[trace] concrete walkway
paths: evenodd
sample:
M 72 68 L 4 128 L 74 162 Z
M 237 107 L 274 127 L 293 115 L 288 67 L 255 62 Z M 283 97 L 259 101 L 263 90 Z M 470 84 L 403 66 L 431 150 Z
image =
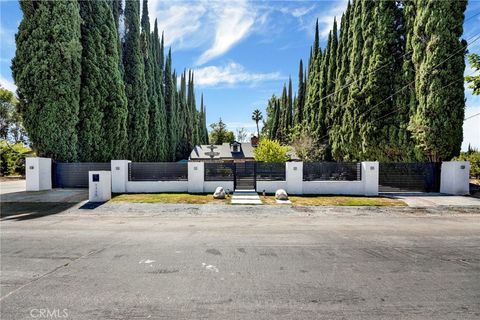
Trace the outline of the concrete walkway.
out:
M 258 195 L 255 190 L 251 189 L 253 190 L 235 190 L 235 191 L 232 197 L 231 204 L 253 205 L 261 205 L 262 203 L 259 196 Z
M 426 207 L 449 206 L 480 206 L 480 199 L 475 197 L 467 196 L 454 196 L 437 193 L 382 193 L 381 195 L 399 199 L 405 202 L 408 206 L 413 207 Z

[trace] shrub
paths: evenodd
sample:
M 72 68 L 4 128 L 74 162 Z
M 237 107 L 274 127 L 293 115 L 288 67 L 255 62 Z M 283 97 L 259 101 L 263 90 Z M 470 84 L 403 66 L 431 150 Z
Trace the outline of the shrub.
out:
M 470 176 L 473 178 L 480 178 L 480 152 L 478 151 L 470 151 L 466 152 L 462 152 L 459 156 L 454 158 L 453 160 L 460 161 L 469 161 L 471 167 L 470 172 Z
M 18 143 L 11 145 L 5 140 L 0 140 L 0 159 L 1 175 L 25 175 L 25 156 L 32 152 L 29 148 L 25 146 L 21 143 Z
M 262 162 L 284 162 L 289 160 L 289 156 L 287 154 L 289 151 L 289 147 L 283 146 L 276 140 L 265 139 L 261 139 L 258 145 L 254 150 L 255 160 Z

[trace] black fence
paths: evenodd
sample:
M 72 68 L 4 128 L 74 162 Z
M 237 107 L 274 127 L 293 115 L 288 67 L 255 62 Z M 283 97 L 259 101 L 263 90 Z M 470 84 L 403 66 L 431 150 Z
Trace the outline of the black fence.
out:
M 204 181 L 233 181 L 235 176 L 235 163 L 210 163 L 206 162 L 204 165 Z
M 306 181 L 357 181 L 361 180 L 361 163 L 350 163 L 342 162 L 344 163 L 328 162 L 313 162 L 309 163 L 303 163 L 303 180 Z
M 256 179 L 260 181 L 286 181 L 286 167 L 285 163 L 279 163 L 258 162 L 256 165 Z
M 380 163 L 379 168 L 379 192 L 440 192 L 441 163 Z
M 82 163 L 74 163 L 54 162 L 52 170 L 52 180 L 54 188 L 88 188 L 89 183 L 88 180 L 88 171 L 110 171 L 111 167 L 110 162 L 104 163 L 94 163 L 90 162 Z
M 188 180 L 188 163 L 163 162 L 133 162 L 129 163 L 128 170 L 128 177 L 129 181 L 184 181 Z

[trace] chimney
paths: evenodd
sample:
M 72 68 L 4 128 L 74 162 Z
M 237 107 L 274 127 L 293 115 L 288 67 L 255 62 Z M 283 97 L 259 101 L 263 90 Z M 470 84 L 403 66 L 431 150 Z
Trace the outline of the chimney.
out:
M 252 136 L 251 139 L 251 144 L 254 148 L 255 147 L 258 145 L 259 138 L 255 136 Z

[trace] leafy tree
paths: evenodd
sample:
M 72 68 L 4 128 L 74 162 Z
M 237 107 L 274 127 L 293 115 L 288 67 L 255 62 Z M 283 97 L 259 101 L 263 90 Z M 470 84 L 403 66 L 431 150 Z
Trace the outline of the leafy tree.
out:
M 321 161 L 325 159 L 326 148 L 318 143 L 315 138 L 307 134 L 303 134 L 295 133 L 291 138 L 291 145 L 295 152 L 298 157 L 303 161 L 308 162 Z
M 452 2 L 427 0 L 418 0 L 414 26 L 413 55 L 413 61 L 416 71 L 415 86 L 418 103 L 416 111 L 410 121 L 410 128 L 417 148 L 429 161 L 438 161 L 450 159 L 459 154 L 463 136 L 463 126 L 465 102 L 463 76 L 465 65 L 464 57 L 466 44 L 459 39 L 463 32 L 464 13 L 466 8 L 466 1 L 460 0 Z
M 282 146 L 277 140 L 272 140 L 264 138 L 259 141 L 257 146 L 254 150 L 255 161 L 268 162 L 284 162 L 289 160 L 288 151 L 289 153 L 290 148 L 286 146 Z
M 88 162 L 103 161 L 108 161 L 113 158 L 124 158 L 127 146 L 127 129 L 126 124 L 128 111 L 122 76 L 119 67 L 120 61 L 117 48 L 118 39 L 111 9 L 106 1 L 79 1 L 81 15 L 83 22 L 81 26 L 82 58 L 82 72 L 81 77 L 80 100 L 78 131 L 78 152 L 79 160 Z
M 5 89 L 0 86 L 0 139 L 13 142 L 13 143 L 26 142 L 27 138 L 25 130 L 23 127 L 22 119 L 21 115 L 18 111 L 18 100 L 11 91 Z
M 41 155 L 64 161 L 73 161 L 77 159 L 77 132 L 76 127 L 78 120 L 81 67 L 80 19 L 79 4 L 75 1 L 60 1 L 20 1 L 23 16 L 16 38 L 16 54 L 12 64 L 13 77 L 16 83 L 21 112 L 26 130 L 33 147 Z
M 245 128 L 241 128 L 236 130 L 236 140 L 239 142 L 248 142 L 247 137 L 248 134 Z
M 16 143 L 11 145 L 8 141 L 4 140 L 0 140 L 0 171 L 1 175 L 13 175 L 11 176 L 20 175 L 25 176 L 25 155 L 32 155 L 31 149 L 27 147 L 22 143 Z
M 125 1 L 125 38 L 123 46 L 123 57 L 125 89 L 128 102 L 128 139 L 130 155 L 130 159 L 134 161 L 141 161 L 148 158 L 147 150 L 149 138 L 149 101 L 147 97 L 147 92 L 148 88 L 145 77 L 144 63 L 142 55 L 139 20 L 140 5 L 138 0 L 132 0 L 130 1 Z
M 255 109 L 252 114 L 252 120 L 255 121 L 257 129 L 257 136 L 260 137 L 259 124 L 259 122 L 263 120 L 263 116 L 260 110 L 259 109 Z
M 212 128 L 209 139 L 211 143 L 216 144 L 218 145 L 226 142 L 229 143 L 233 142 L 235 138 L 233 132 L 228 130 L 227 129 L 226 125 L 222 120 L 220 117 L 219 122 L 215 123 L 213 123 L 209 126 Z
M 473 93 L 476 95 L 480 95 L 480 75 L 473 75 L 475 76 L 468 75 L 470 76 L 466 76 L 466 80 L 469 84 L 470 82 L 469 88 L 473 89 Z M 468 56 L 469 63 L 475 71 L 479 71 L 480 69 L 480 56 L 477 54 L 473 53 Z

